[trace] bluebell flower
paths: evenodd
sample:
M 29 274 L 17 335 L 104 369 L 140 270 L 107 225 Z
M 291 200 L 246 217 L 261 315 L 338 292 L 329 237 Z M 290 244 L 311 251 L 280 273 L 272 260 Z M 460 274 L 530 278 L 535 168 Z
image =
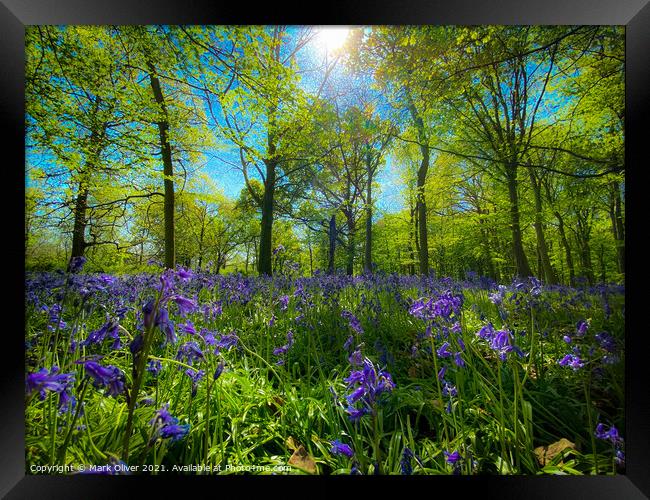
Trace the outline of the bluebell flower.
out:
M 177 441 L 186 436 L 189 430 L 189 425 L 178 425 L 178 421 L 175 417 L 171 416 L 168 410 L 169 405 L 168 403 L 156 412 L 154 417 L 150 422 L 154 429 L 154 432 L 151 441 L 152 443 L 159 437 L 164 439 L 171 438 L 172 441 Z
M 187 281 L 194 277 L 194 273 L 190 269 L 186 269 L 182 267 L 179 266 L 176 272 L 176 276 L 180 279 L 184 281 Z
M 347 310 L 343 310 L 341 314 L 342 317 L 348 320 L 350 328 L 359 334 L 363 334 L 363 329 L 359 320 L 356 316 Z
M 408 448 L 404 448 L 400 462 L 400 469 L 402 475 L 412 475 L 412 470 L 411 460 L 413 457 L 413 452 Z
M 188 320 L 185 324 L 180 324 L 178 325 L 180 328 L 182 332 L 187 333 L 191 335 L 195 335 L 197 333 L 195 328 L 192 322 Z
M 351 459 L 354 455 L 354 452 L 350 446 L 341 442 L 338 440 L 334 440 L 329 443 L 333 446 L 330 451 L 333 455 L 343 455 Z
M 186 369 L 185 373 L 192 381 L 192 389 L 191 391 L 192 397 L 196 396 L 198 384 L 205 374 L 205 370 Z
M 356 349 L 349 357 L 348 360 L 350 364 L 355 366 L 359 366 L 361 365 L 363 361 L 363 357 L 361 352 L 360 349 Z
M 449 357 L 453 354 L 449 350 L 450 345 L 448 342 L 444 342 L 441 346 L 437 351 L 437 353 L 438 357 L 443 358 Z
M 388 372 L 377 369 L 369 359 L 365 358 L 363 361 L 361 370 L 352 370 L 349 376 L 345 380 L 351 392 L 347 397 L 348 405 L 347 412 L 351 421 L 357 421 L 375 407 L 379 401 L 382 394 L 390 392 L 396 387 L 392 379 Z M 360 408 L 353 406 L 358 403 L 362 404 Z
M 182 439 L 188 434 L 189 430 L 189 424 L 181 425 L 174 424 L 162 427 L 159 432 L 159 436 L 162 438 L 171 438 L 171 441 L 177 441 Z
M 116 319 L 110 318 L 100 328 L 90 333 L 86 340 L 81 343 L 87 346 L 93 344 L 98 344 L 104 341 L 107 336 L 113 339 L 112 349 L 120 349 L 121 345 L 119 334 L 119 323 Z
M 162 369 L 162 366 L 161 361 L 157 360 L 149 360 L 146 369 L 152 376 L 157 377 Z
M 27 391 L 28 395 L 38 390 L 40 400 L 45 400 L 47 391 L 54 392 L 59 394 L 59 410 L 66 411 L 72 399 L 71 392 L 75 376 L 74 373 L 59 373 L 59 366 L 54 366 L 48 371 L 45 367 L 37 372 L 28 374 L 26 379 Z
M 459 452 L 457 451 L 452 452 L 444 451 L 445 461 L 451 465 L 456 465 L 462 458 Z
M 560 360 L 558 362 L 559 365 L 564 367 L 569 366 L 575 371 L 576 371 L 584 366 L 584 362 L 580 358 L 578 355 L 572 354 L 567 354 Z
M 103 366 L 94 361 L 86 361 L 83 363 L 86 374 L 93 380 L 93 385 L 96 387 L 106 387 L 108 395 L 116 396 L 124 392 L 125 388 L 125 375 L 118 367 L 110 365 L 108 366 Z
M 608 430 L 603 423 L 598 423 L 596 429 L 594 433 L 596 437 L 600 439 L 609 441 L 614 445 L 622 443 L 622 438 L 620 436 L 617 427 L 611 426 Z
M 204 355 L 197 343 L 193 341 L 190 341 L 185 343 L 180 346 L 176 355 L 176 360 L 183 361 L 191 366 L 196 362 L 200 361 L 204 359 Z
M 192 300 L 186 298 L 180 295 L 173 295 L 172 300 L 178 305 L 181 316 L 184 317 L 189 313 L 194 312 L 197 308 L 197 304 Z
M 225 334 L 220 337 L 216 344 L 215 354 L 219 354 L 223 350 L 229 351 L 232 348 L 236 346 L 239 340 L 237 336 L 234 331 L 229 334 Z
M 224 361 L 222 360 L 221 360 L 217 367 L 213 376 L 213 379 L 216 380 L 220 377 L 224 369 L 225 365 Z

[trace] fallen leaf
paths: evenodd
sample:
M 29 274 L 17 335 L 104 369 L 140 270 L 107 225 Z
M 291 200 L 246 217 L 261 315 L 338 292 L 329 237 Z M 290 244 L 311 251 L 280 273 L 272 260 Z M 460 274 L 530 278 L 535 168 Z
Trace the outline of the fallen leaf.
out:
M 317 472 L 315 460 L 309 454 L 301 444 L 294 452 L 288 462 L 291 465 L 311 474 L 315 474 Z
M 542 446 L 535 448 L 534 452 L 540 465 L 543 466 L 550 462 L 558 455 L 569 449 L 576 449 L 574 443 L 565 438 L 563 438 L 558 441 L 547 446 Z M 561 460 L 559 463 L 562 464 Z

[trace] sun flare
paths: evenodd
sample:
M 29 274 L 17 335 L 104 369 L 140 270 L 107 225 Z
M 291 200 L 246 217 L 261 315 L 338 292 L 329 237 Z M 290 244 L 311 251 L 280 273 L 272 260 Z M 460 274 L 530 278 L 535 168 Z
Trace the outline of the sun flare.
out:
M 333 52 L 341 49 L 347 39 L 350 32 L 350 29 L 346 27 L 324 27 L 319 30 L 316 36 L 316 43 L 320 48 L 329 52 Z

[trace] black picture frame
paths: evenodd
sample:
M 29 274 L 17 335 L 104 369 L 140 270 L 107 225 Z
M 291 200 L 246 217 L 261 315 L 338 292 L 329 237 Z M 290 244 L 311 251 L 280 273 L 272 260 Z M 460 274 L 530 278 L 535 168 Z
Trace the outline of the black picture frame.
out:
M 644 140 L 643 125 L 650 113 L 650 7 L 647 0 L 537 0 L 525 3 L 520 0 L 424 0 L 315 3 L 308 14 L 305 5 L 280 8 L 276 2 L 259 5 L 203 0 L 184 1 L 168 0 L 0 0 L 0 119 L 3 128 L 2 173 L 7 176 L 1 199 L 11 194 L 15 199 L 3 203 L 5 246 L 9 260 L 3 259 L 5 284 L 3 350 L 0 374 L 1 423 L 0 428 L 0 496 L 10 499 L 34 498 L 108 498 L 131 497 L 136 483 L 151 497 L 174 492 L 191 495 L 199 484 L 209 489 L 211 496 L 226 495 L 223 485 L 240 490 L 252 486 L 265 488 L 264 495 L 272 494 L 312 496 L 315 478 L 295 478 L 219 477 L 163 477 L 25 476 L 24 449 L 24 365 L 22 356 L 24 323 L 19 312 L 24 308 L 24 224 L 14 209 L 24 203 L 24 26 L 39 24 L 364 24 L 613 24 L 626 26 L 626 211 L 627 226 L 626 263 L 635 272 L 627 273 L 626 350 L 626 474 L 615 476 L 582 477 L 532 476 L 502 477 L 431 477 L 331 478 L 334 495 L 348 497 L 362 492 L 370 485 L 394 487 L 403 494 L 423 494 L 415 487 L 424 486 L 425 495 L 476 494 L 491 498 L 546 498 L 632 499 L 650 497 L 650 412 L 648 378 L 643 372 L 646 354 L 643 310 L 637 307 L 643 299 L 642 263 L 637 257 L 641 245 L 636 244 L 642 219 Z

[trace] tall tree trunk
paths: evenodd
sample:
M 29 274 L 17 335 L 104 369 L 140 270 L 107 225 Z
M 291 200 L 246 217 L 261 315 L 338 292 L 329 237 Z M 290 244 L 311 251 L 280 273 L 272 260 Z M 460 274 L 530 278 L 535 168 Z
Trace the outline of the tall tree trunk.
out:
M 148 62 L 150 83 L 155 100 L 161 111 L 161 118 L 157 123 L 159 134 L 163 164 L 164 182 L 164 208 L 165 260 L 164 264 L 166 268 L 175 268 L 175 205 L 172 158 L 171 147 L 169 140 L 169 121 L 167 109 L 162 91 L 155 67 L 151 61 Z
M 87 245 L 85 239 L 85 230 L 87 222 L 86 217 L 88 194 L 89 193 L 87 185 L 84 181 L 81 181 L 79 185 L 79 190 L 75 201 L 74 210 L 74 219 L 73 234 L 71 254 L 71 258 L 83 256 Z
M 368 157 L 366 161 L 367 163 L 367 173 L 368 179 L 366 199 L 366 217 L 365 240 L 365 247 L 364 270 L 368 273 L 372 273 L 372 215 L 373 217 L 372 208 L 372 171 L 370 158 Z
M 266 178 L 264 184 L 264 193 L 262 201 L 262 208 L 261 233 L 259 251 L 258 271 L 260 275 L 272 275 L 272 233 L 274 205 L 274 194 L 276 179 L 276 163 L 273 161 L 266 161 Z
M 612 181 L 610 185 L 611 200 L 610 205 L 610 217 L 612 225 L 612 232 L 615 240 L 617 253 L 617 268 L 619 273 L 624 274 L 625 272 L 625 233 L 622 212 L 622 203 L 619 183 L 616 181 Z
M 538 254 L 541 266 L 540 277 L 544 277 L 545 281 L 550 284 L 557 284 L 557 278 L 550 261 L 547 243 L 544 234 L 543 225 L 542 202 L 540 181 L 537 178 L 532 168 L 528 169 L 532 188 L 533 188 L 535 207 L 535 217 L 534 226 L 536 233 Z
M 346 209 L 344 212 L 348 226 L 348 236 L 347 253 L 346 274 L 352 276 L 354 271 L 355 240 L 356 232 L 356 223 L 352 211 Z
M 582 275 L 586 277 L 589 285 L 593 285 L 595 280 L 591 255 L 590 239 L 591 227 L 590 219 L 591 215 L 590 208 L 577 210 L 577 230 L 576 235 L 578 246 Z
M 336 241 L 337 237 L 336 218 L 334 214 L 330 217 L 328 235 L 329 240 L 328 255 L 328 268 L 327 273 L 331 275 L 334 273 L 335 257 Z
M 415 218 L 416 216 L 415 207 L 413 207 L 411 201 L 411 196 L 410 199 L 410 205 L 409 236 L 408 242 L 409 248 L 410 262 L 408 266 L 408 271 L 410 275 L 415 275 L 415 256 L 416 252 L 414 244 L 416 237 L 417 228 Z
M 569 273 L 569 281 L 571 286 L 575 286 L 575 270 L 571 248 L 567 239 L 564 227 L 564 221 L 560 213 L 557 210 L 554 214 L 558 221 L 558 230 L 560 237 L 561 243 L 565 251 L 565 256 Z
M 515 265 L 515 274 L 520 277 L 525 278 L 531 276 L 532 274 L 523 246 L 521 229 L 520 224 L 520 216 L 517 185 L 517 165 L 508 165 L 507 180 L 510 204 L 511 225 L 512 239 L 512 249 Z
M 428 171 L 430 160 L 428 141 L 423 121 L 412 101 L 411 96 L 408 94 L 409 110 L 417 131 L 422 159 L 417 173 L 416 208 L 418 216 L 419 236 L 419 270 L 421 275 L 429 275 L 428 252 L 427 223 L 427 216 L 426 203 L 424 193 L 424 188 Z

